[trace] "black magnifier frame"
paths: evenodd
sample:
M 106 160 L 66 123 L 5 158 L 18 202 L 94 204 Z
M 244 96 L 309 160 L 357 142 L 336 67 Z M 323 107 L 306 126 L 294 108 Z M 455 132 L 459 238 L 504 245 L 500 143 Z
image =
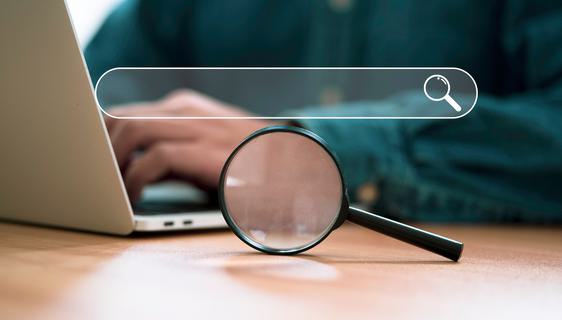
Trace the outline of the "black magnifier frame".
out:
M 283 126 L 271 126 L 256 131 L 244 139 L 233 151 L 226 161 L 221 172 L 219 186 L 219 205 L 224 218 L 230 228 L 238 238 L 251 247 L 264 253 L 278 255 L 288 255 L 297 254 L 312 248 L 324 240 L 330 233 L 338 228 L 347 220 L 386 235 L 440 255 L 454 261 L 459 260 L 463 250 L 463 243 L 437 235 L 381 216 L 349 206 L 347 190 L 338 159 L 321 137 L 310 131 L 299 127 Z M 309 138 L 324 149 L 334 162 L 340 177 L 342 194 L 341 199 L 341 205 L 337 216 L 321 237 L 303 246 L 289 249 L 272 249 L 255 241 L 242 232 L 230 216 L 224 195 L 224 190 L 229 167 L 239 151 L 248 143 L 259 136 L 277 132 L 283 132 L 297 134 Z

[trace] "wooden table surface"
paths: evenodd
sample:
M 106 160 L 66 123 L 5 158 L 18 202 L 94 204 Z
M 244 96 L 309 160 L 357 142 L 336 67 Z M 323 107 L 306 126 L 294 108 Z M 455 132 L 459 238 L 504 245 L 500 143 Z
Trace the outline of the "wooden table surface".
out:
M 0 319 L 151 319 L 200 318 L 204 316 L 258 318 L 370 318 L 507 318 L 546 319 L 560 317 L 562 306 L 562 228 L 475 226 L 421 226 L 430 230 L 465 242 L 465 250 L 460 262 L 455 263 L 351 224 L 343 226 L 321 244 L 307 253 L 296 256 L 270 256 L 255 252 L 240 241 L 229 231 L 142 235 L 124 238 L 5 223 L 0 223 Z

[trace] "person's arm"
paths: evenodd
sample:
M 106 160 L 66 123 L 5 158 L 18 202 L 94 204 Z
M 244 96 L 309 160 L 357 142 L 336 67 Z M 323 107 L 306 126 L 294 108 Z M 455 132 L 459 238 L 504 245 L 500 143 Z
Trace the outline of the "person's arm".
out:
M 186 22 L 185 16 L 189 5 L 184 1 L 170 0 L 166 1 L 150 0 L 127 0 L 111 13 L 86 48 L 85 57 L 94 85 L 104 72 L 115 67 L 151 67 L 172 66 L 180 64 L 179 59 L 185 59 L 184 55 L 181 51 L 181 44 L 176 40 L 182 37 L 178 34 L 182 29 L 181 24 Z
M 481 95 L 474 110 L 465 117 L 457 120 L 384 120 L 344 121 L 302 120 L 301 124 L 324 137 L 340 156 L 353 200 L 360 201 L 359 193 L 375 201 L 370 205 L 386 214 L 392 214 L 399 218 L 430 221 L 539 222 L 562 222 L 562 100 L 562 11 L 546 6 L 560 7 L 558 3 L 530 2 L 513 2 L 505 8 L 502 23 L 503 35 L 500 40 L 504 69 L 498 70 L 505 81 L 498 83 L 497 92 L 513 93 L 500 96 Z M 405 105 L 422 108 L 434 108 L 427 100 L 417 101 L 407 95 L 381 102 L 324 111 L 326 115 L 376 115 L 378 107 L 390 108 Z M 364 191 L 362 185 L 376 184 L 376 189 L 368 188 Z M 297 115 L 308 115 L 306 110 Z M 313 115 L 322 115 L 316 109 Z
M 552 101 L 538 94 L 524 97 L 500 99 L 485 96 L 480 98 L 474 110 L 464 118 L 453 120 L 300 120 L 300 124 L 322 136 L 336 152 L 341 161 L 352 201 L 362 201 L 360 193 L 377 193 L 373 208 L 402 219 L 433 221 L 480 221 L 493 222 L 518 221 L 537 222 L 562 221 L 562 204 L 559 199 L 562 194 L 562 120 L 561 99 Z M 328 109 L 321 115 L 334 116 L 350 115 L 375 116 L 378 108 L 398 107 L 409 104 L 430 108 L 435 106 L 428 102 L 414 99 L 409 94 L 382 102 Z M 303 110 L 297 114 L 304 117 L 312 111 Z M 314 110 L 313 115 L 319 115 L 318 110 Z M 375 191 L 369 189 L 376 185 Z

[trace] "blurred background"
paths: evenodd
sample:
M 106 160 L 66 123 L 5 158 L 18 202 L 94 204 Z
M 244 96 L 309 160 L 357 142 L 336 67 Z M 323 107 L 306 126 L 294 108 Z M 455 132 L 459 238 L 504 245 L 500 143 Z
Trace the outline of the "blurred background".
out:
M 399 74 L 397 70 L 364 72 L 355 71 L 331 72 L 325 75 L 321 72 L 305 71 L 297 72 L 293 71 L 285 72 L 284 77 L 280 71 L 263 72 L 253 76 L 248 72 L 214 72 L 204 70 L 199 72 L 189 71 L 155 70 L 150 72 L 132 71 L 123 71 L 112 72 L 98 84 L 97 97 L 102 108 L 142 101 L 154 101 L 177 89 L 189 87 L 224 101 L 228 101 L 233 104 L 243 106 L 249 111 L 265 116 L 275 116 L 296 108 L 309 105 L 334 105 L 342 102 L 380 99 L 396 93 L 410 90 L 418 95 L 420 101 L 427 102 L 419 85 L 430 75 L 439 70 L 410 71 Z M 66 0 L 81 47 L 84 49 L 111 11 L 125 0 L 100 0 L 96 1 L 74 0 Z M 446 76 L 455 83 L 457 98 L 463 106 L 474 105 L 475 93 L 472 81 L 464 74 L 447 69 Z M 459 116 L 456 112 L 444 104 L 441 109 L 422 108 L 418 110 L 406 110 L 404 114 L 398 114 L 395 108 L 378 116 L 408 116 L 412 117 Z M 260 97 L 252 94 L 256 88 L 269 93 Z M 295 94 L 287 95 L 286 92 L 298 93 L 299 99 L 293 99 Z M 427 114 L 428 109 L 436 112 Z M 271 93 L 267 89 L 276 88 Z M 273 78 L 278 80 L 272 85 Z M 376 88 L 371 85 L 377 83 Z
M 85 56 L 94 85 L 106 71 L 118 67 L 314 66 L 457 67 L 468 71 L 477 81 L 479 94 L 476 112 L 455 121 L 322 121 L 310 117 L 325 116 L 374 116 L 385 110 L 411 109 L 452 111 L 451 106 L 439 107 L 422 94 L 428 75 L 415 79 L 409 75 L 405 81 L 390 81 L 387 76 L 376 80 L 353 82 L 355 78 L 345 75 L 334 80 L 326 76 L 310 77 L 313 81 L 283 81 L 297 87 L 278 99 L 273 99 L 270 91 L 254 89 L 285 79 L 278 76 L 232 81 L 221 74 L 218 80 L 206 73 L 197 78 L 198 82 L 179 82 L 183 86 L 211 95 L 253 113 L 267 115 L 264 111 L 284 115 L 278 108 L 289 106 L 290 116 L 303 119 L 298 124 L 322 136 L 340 157 L 353 200 L 402 220 L 493 222 L 560 222 L 562 209 L 560 198 L 562 135 L 560 130 L 562 97 L 562 1 L 495 1 L 443 0 L 434 2 L 369 0 L 292 2 L 244 1 L 245 7 L 234 1 L 207 0 L 196 3 L 177 1 L 132 1 L 104 24 L 97 36 L 93 37 L 109 12 L 123 0 L 67 0 L 81 46 L 86 47 Z M 169 74 L 150 74 L 125 78 L 113 75 L 98 99 L 105 107 L 157 100 L 175 88 L 165 82 L 173 80 Z M 404 90 L 417 90 L 414 95 L 379 91 L 396 83 Z M 457 100 L 457 82 L 443 74 L 451 83 L 451 97 Z M 243 85 L 251 89 L 252 96 L 243 95 Z M 370 95 L 353 95 L 356 90 Z M 414 80 L 414 87 L 406 86 Z
M 81 47 L 84 48 L 102 23 L 105 18 L 115 6 L 122 2 L 124 0 L 97 0 L 93 1 L 83 0 L 66 0 L 69 9 L 71 14 L 75 30 L 79 39 Z

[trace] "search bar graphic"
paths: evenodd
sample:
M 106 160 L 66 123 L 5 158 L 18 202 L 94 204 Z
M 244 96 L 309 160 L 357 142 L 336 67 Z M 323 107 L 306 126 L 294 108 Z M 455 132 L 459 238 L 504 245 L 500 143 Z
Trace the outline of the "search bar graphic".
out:
M 237 67 L 233 68 L 116 68 L 108 71 L 100 77 L 94 89 L 100 110 L 109 117 L 127 119 L 280 119 L 288 120 L 297 119 L 453 119 L 462 117 L 472 111 L 478 100 L 478 88 L 474 79 L 467 71 L 457 68 L 259 68 Z M 213 109 L 204 105 L 185 108 L 178 114 L 177 109 L 152 108 L 148 106 L 161 105 L 177 90 L 189 91 L 242 112 L 222 112 L 220 108 Z M 122 108 L 142 106 L 143 113 L 114 112 Z

